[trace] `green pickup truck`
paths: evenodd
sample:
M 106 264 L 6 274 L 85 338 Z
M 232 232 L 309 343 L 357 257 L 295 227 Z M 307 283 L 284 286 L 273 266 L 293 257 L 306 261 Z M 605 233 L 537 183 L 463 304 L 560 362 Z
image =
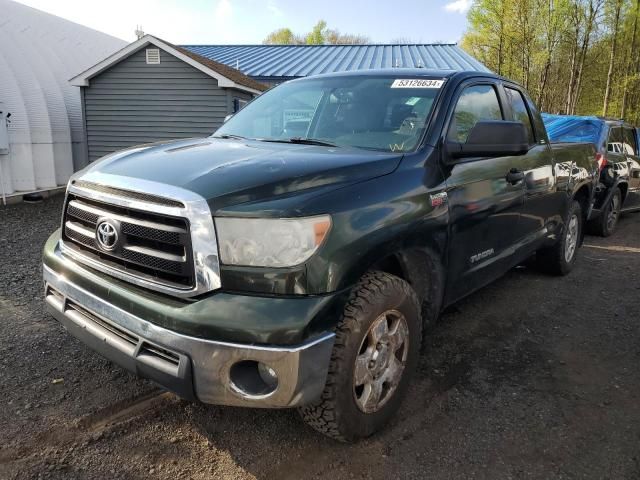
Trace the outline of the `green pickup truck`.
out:
M 139 146 L 111 154 L 74 175 L 68 185 L 61 226 L 44 245 L 45 300 L 50 312 L 71 334 L 112 361 L 188 399 L 211 404 L 277 408 L 296 407 L 304 420 L 319 431 L 343 442 L 365 437 L 380 429 L 400 405 L 418 360 L 422 339 L 443 308 L 501 276 L 512 267 L 534 255 L 542 268 L 563 275 L 572 269 L 593 201 L 598 166 L 592 144 L 550 144 L 539 113 L 522 87 L 503 78 L 486 73 L 395 69 L 317 76 L 284 83 L 252 101 L 210 137 Z

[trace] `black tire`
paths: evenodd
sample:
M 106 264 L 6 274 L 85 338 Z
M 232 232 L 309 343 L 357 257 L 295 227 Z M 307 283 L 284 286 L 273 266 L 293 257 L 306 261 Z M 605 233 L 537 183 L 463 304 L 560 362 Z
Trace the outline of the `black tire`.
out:
M 536 254 L 536 262 L 539 268 L 542 270 L 555 275 L 566 275 L 571 271 L 575 263 L 577 256 L 577 252 L 582 240 L 583 226 L 584 220 L 580 203 L 574 200 L 571 204 L 565 219 L 564 226 L 561 237 L 553 246 L 541 249 Z M 575 240 L 573 252 L 569 258 L 567 258 L 567 242 Z M 571 224 L 573 218 L 575 218 L 577 230 L 573 231 Z
M 299 408 L 299 412 L 306 423 L 321 433 L 338 441 L 351 442 L 371 435 L 382 428 L 398 409 L 408 387 L 410 378 L 417 365 L 422 335 L 421 328 L 420 305 L 416 294 L 407 282 L 390 274 L 374 271 L 364 275 L 351 293 L 340 321 L 335 330 L 336 336 L 325 387 L 320 399 L 312 404 Z M 356 359 L 368 352 L 361 349 L 370 342 L 371 335 L 369 329 L 387 312 L 399 312 L 406 321 L 408 345 L 403 369 L 396 384 L 395 390 L 391 391 L 376 411 L 366 414 L 358 404 L 358 388 L 354 379 Z M 398 355 L 387 349 L 379 358 Z M 385 314 L 384 322 L 389 321 Z
M 602 208 L 601 213 L 597 218 L 589 222 L 588 227 L 589 232 L 603 237 L 607 237 L 613 234 L 617 225 L 620 215 L 620 211 L 622 204 L 622 194 L 619 188 L 617 186 L 613 192 L 611 198 L 607 204 Z

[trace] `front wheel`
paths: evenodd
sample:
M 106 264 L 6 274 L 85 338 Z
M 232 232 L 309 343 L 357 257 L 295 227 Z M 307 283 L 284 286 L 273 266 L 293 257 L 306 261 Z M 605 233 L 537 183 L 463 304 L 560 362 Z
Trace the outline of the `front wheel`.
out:
M 571 271 L 575 263 L 582 236 L 583 224 L 583 217 L 580 203 L 574 200 L 571 204 L 567 215 L 565 219 L 564 227 L 560 239 L 552 246 L 539 250 L 536 255 L 536 260 L 539 267 L 547 272 L 558 275 L 566 275 Z
M 313 404 L 298 409 L 305 422 L 321 433 L 337 440 L 347 442 L 366 437 L 381 429 L 398 408 L 408 386 L 409 378 L 417 363 L 422 335 L 421 330 L 420 306 L 416 294 L 407 282 L 395 276 L 381 272 L 370 272 L 365 275 L 354 289 L 344 310 L 343 316 L 336 330 L 336 337 L 325 388 L 319 400 Z

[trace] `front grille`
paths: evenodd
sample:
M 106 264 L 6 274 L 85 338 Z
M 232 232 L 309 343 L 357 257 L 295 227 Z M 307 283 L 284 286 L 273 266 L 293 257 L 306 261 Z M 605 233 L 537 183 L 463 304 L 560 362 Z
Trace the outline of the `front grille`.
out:
M 152 212 L 137 210 L 87 198 L 77 193 L 69 193 L 65 209 L 63 235 L 66 245 L 101 264 L 140 278 L 176 288 L 194 288 L 195 280 L 189 225 L 186 219 Z M 96 232 L 97 226 L 105 220 L 116 227 L 118 239 L 113 250 L 107 250 L 98 244 Z
M 183 208 L 185 206 L 182 202 L 156 195 L 103 185 L 81 180 L 77 180 L 72 183 L 75 187 L 86 189 L 117 196 L 160 205 L 172 207 Z

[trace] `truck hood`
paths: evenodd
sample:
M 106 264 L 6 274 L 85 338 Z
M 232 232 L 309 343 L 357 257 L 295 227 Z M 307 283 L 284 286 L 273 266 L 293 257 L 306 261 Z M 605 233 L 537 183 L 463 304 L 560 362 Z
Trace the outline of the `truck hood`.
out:
M 205 198 L 213 208 L 267 199 L 302 191 L 330 189 L 391 173 L 399 165 L 402 155 L 351 148 L 341 148 L 255 141 L 248 140 L 220 139 L 209 137 L 138 146 L 109 155 L 91 165 L 81 172 L 79 176 L 95 173 L 131 178 L 131 188 L 135 189 L 135 179 L 164 183 L 189 190 Z

